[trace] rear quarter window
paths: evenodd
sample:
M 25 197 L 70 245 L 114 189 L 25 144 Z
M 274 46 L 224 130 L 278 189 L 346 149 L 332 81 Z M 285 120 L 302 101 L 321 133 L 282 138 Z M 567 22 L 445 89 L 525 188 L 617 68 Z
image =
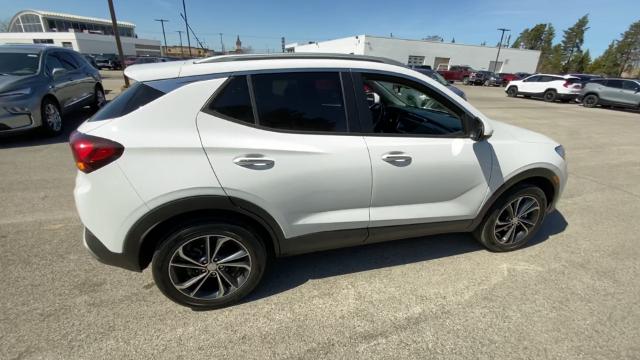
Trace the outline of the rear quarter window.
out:
M 132 112 L 164 95 L 165 93 L 152 87 L 138 81 L 101 109 L 91 118 L 87 121 L 100 121 L 120 117 Z

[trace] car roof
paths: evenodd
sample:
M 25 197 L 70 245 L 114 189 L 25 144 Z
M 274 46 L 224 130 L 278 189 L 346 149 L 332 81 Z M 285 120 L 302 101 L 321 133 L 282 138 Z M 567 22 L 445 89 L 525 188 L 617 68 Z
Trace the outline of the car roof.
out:
M 138 64 L 130 66 L 125 69 L 125 76 L 138 81 L 148 81 L 174 78 L 246 71 L 306 68 L 360 68 L 407 72 L 412 71 L 403 64 L 389 59 L 358 55 L 336 54 L 301 53 L 277 54 L 226 55 L 203 59 L 154 63 L 150 64 Z
M 23 53 L 31 52 L 29 53 L 37 52 L 41 52 L 52 47 L 51 45 L 39 44 L 4 44 L 0 46 L 0 52 L 25 52 Z

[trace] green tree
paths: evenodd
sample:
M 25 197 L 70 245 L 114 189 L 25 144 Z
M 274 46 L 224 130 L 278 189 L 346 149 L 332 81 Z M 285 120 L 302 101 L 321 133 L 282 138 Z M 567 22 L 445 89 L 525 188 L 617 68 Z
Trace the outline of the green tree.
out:
M 586 73 L 591 63 L 591 59 L 590 52 L 587 48 L 587 50 L 583 52 L 581 56 L 578 56 L 580 57 L 576 59 L 575 67 L 574 71 L 578 73 Z
M 563 38 L 561 45 L 562 54 L 561 55 L 561 60 L 563 64 L 561 72 L 572 72 L 577 71 L 576 69 L 583 55 L 582 47 L 584 43 L 584 38 L 585 32 L 589 29 L 588 24 L 589 21 L 588 14 L 582 17 L 571 27 L 564 31 Z
M 608 47 L 603 54 L 595 59 L 588 68 L 588 72 L 591 73 L 609 76 L 618 76 L 618 73 L 621 67 L 619 60 L 618 51 L 618 42 L 614 40 L 610 43 Z
M 527 29 L 526 27 L 514 41 L 511 46 L 511 48 L 520 48 L 523 44 L 525 38 L 526 38 L 529 31 L 528 27 Z
M 543 71 L 540 69 L 550 67 L 552 53 L 553 47 L 553 40 L 555 37 L 555 29 L 551 23 L 545 25 L 546 26 L 544 34 L 542 39 L 542 43 L 540 47 L 541 52 L 537 70 L 539 72 Z
M 557 44 L 552 47 L 548 57 L 545 62 L 541 64 L 539 68 L 539 72 L 546 73 L 561 73 L 563 66 L 563 50 L 561 44 Z
M 622 36 L 621 40 L 618 42 L 616 52 L 618 57 L 619 67 L 619 72 L 615 75 L 619 76 L 624 72 L 632 73 L 634 70 L 634 66 L 637 67 L 640 62 L 640 21 L 632 23 Z

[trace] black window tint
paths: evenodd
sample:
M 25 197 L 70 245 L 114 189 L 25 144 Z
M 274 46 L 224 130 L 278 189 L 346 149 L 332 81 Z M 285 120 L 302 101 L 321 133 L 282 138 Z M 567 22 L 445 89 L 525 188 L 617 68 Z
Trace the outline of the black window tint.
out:
M 208 113 L 217 113 L 248 123 L 255 123 L 246 76 L 239 76 L 231 79 L 217 96 L 208 105 Z
M 632 81 L 624 81 L 623 84 L 623 89 L 628 90 L 636 91 L 638 89 L 639 85 L 636 83 Z
M 61 53 L 56 53 L 55 55 L 59 60 L 65 69 L 69 71 L 74 70 L 79 67 L 78 66 L 78 65 L 71 55 L 67 53 L 59 52 Z
M 621 89 L 623 84 L 623 81 L 621 80 L 607 80 L 607 86 L 610 87 L 617 88 Z
M 136 82 L 136 83 L 119 95 L 96 113 L 89 121 L 97 121 L 119 117 L 123 116 L 134 111 L 140 107 L 145 105 L 164 95 L 165 93 L 140 82 Z
M 52 74 L 53 70 L 57 68 L 65 69 L 65 68 L 58 58 L 51 54 L 50 54 L 46 56 L 46 67 L 48 74 Z
M 534 76 L 530 77 L 524 80 L 527 82 L 536 82 L 540 81 L 541 76 Z
M 87 65 L 87 61 L 86 58 L 85 58 L 79 54 L 75 53 L 70 53 L 70 54 L 73 58 L 74 59 L 76 64 L 80 67 Z
M 347 132 L 346 118 L 340 79 L 338 73 L 328 72 L 318 72 L 316 73 L 286 73 L 253 75 L 252 78 L 259 123 L 260 125 L 277 129 L 307 131 L 330 132 Z
M 604 85 L 605 81 L 606 80 L 599 79 L 595 79 L 597 80 L 591 80 L 588 82 L 593 83 L 600 85 Z

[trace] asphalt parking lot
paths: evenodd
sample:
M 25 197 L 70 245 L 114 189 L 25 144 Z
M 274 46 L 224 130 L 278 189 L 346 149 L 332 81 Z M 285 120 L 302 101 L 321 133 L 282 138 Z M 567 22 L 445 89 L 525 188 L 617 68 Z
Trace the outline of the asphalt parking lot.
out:
M 72 201 L 75 170 L 67 142 L 68 134 L 55 139 L 41 139 L 34 135 L 0 140 L 0 271 L 4 274 L 0 279 L 0 359 L 53 359 L 234 358 L 243 359 L 296 358 L 395 359 L 403 358 L 492 359 L 638 359 L 640 355 L 640 249 L 638 245 L 640 202 L 640 114 L 636 112 L 584 108 L 579 105 L 507 98 L 502 88 L 464 87 L 471 103 L 493 118 L 547 134 L 565 145 L 570 167 L 569 183 L 556 212 L 550 215 L 534 242 L 525 249 L 500 255 L 483 250 L 469 235 L 459 234 L 400 241 L 280 259 L 258 289 L 242 304 L 217 311 L 197 312 L 177 306 L 162 295 L 153 284 L 150 270 L 140 274 L 102 265 L 88 255 L 81 242 L 81 226 Z M 67 127 L 74 127 L 90 114 L 87 110 L 71 117 Z M 113 89 L 120 87 L 116 71 L 105 87 Z

